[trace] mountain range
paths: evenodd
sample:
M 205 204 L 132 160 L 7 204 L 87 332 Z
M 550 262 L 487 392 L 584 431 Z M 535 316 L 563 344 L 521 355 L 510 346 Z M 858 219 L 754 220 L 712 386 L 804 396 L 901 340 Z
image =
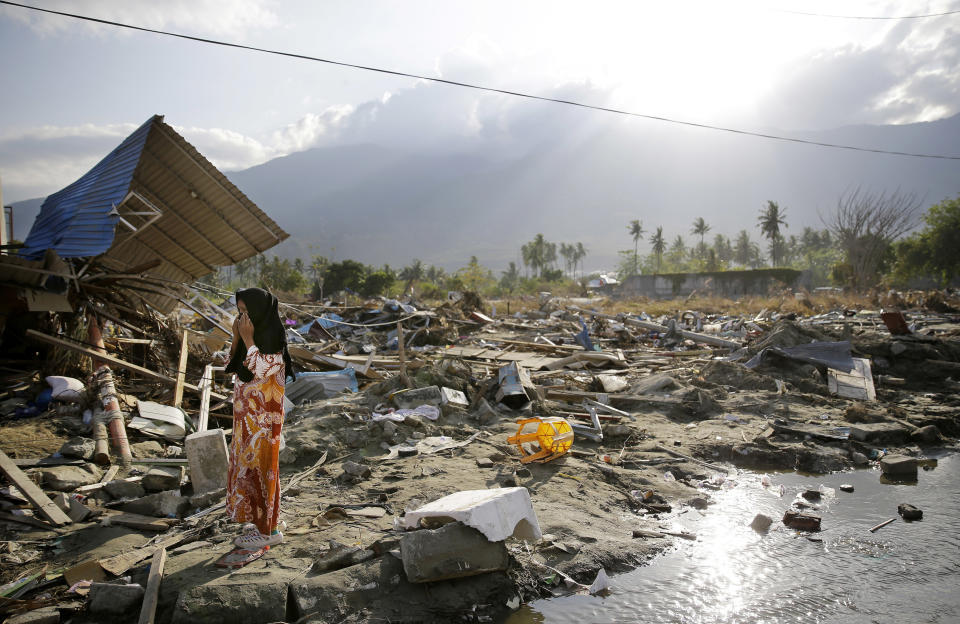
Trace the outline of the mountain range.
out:
M 680 234 L 692 245 L 691 222 L 702 216 L 715 232 L 732 236 L 744 228 L 758 241 L 757 215 L 768 199 L 777 201 L 787 214 L 787 235 L 800 232 L 804 226 L 823 227 L 821 217 L 833 210 L 842 194 L 857 190 L 915 193 L 928 205 L 960 195 L 960 160 L 906 157 L 788 142 L 611 115 L 581 123 L 562 116 L 524 145 L 483 138 L 408 148 L 375 143 L 337 144 L 291 154 L 227 176 L 292 236 L 273 252 L 288 257 L 319 254 L 338 260 L 351 258 L 368 264 L 402 266 L 414 258 L 452 270 L 464 266 L 472 255 L 496 271 L 519 259 L 519 247 L 538 233 L 555 242 L 582 242 L 587 248 L 586 271 L 614 268 L 618 250 L 634 249 L 626 227 L 631 219 L 640 219 L 648 232 L 661 225 L 669 242 Z M 959 156 L 960 115 L 936 121 L 894 126 L 850 126 L 828 131 L 791 134 L 798 139 L 896 151 Z M 16 238 L 23 239 L 42 200 L 15 203 Z M 640 252 L 650 251 L 645 233 Z

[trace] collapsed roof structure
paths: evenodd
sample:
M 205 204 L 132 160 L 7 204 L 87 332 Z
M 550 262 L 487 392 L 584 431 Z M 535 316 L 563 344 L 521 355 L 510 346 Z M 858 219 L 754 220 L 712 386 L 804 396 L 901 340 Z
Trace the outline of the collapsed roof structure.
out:
M 51 251 L 61 258 L 79 260 L 73 264 L 72 280 L 79 290 L 82 282 L 95 288 L 107 282 L 120 287 L 130 284 L 130 278 L 142 276 L 172 288 L 136 284 L 138 296 L 162 313 L 168 313 L 177 305 L 176 286 L 193 282 L 223 266 L 228 266 L 261 253 L 290 236 L 157 114 L 146 121 L 84 176 L 46 199 L 18 257 L 37 262 L 36 270 L 48 270 Z M 0 268 L 0 281 L 14 273 L 22 274 L 31 267 L 22 262 L 9 263 L 9 271 Z

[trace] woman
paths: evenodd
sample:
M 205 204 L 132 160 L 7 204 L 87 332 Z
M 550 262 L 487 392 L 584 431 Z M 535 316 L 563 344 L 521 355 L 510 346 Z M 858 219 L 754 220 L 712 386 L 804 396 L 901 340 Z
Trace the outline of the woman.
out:
M 227 488 L 226 509 L 231 520 L 245 523 L 242 534 L 233 541 L 239 547 L 252 550 L 283 542 L 279 518 L 280 490 L 278 462 L 283 418 L 284 387 L 287 376 L 295 376 L 286 344 L 285 330 L 279 316 L 277 299 L 267 291 L 257 288 L 236 291 L 238 314 L 233 327 L 233 337 L 230 359 L 225 371 L 235 373 L 238 379 L 235 384 L 233 408 L 234 420 Z

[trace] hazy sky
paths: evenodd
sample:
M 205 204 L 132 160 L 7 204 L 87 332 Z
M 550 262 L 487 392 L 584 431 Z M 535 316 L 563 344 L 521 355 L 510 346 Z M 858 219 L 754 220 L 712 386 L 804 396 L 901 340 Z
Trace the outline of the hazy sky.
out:
M 823 130 L 849 124 L 906 123 L 944 118 L 960 111 L 960 14 L 930 19 L 856 20 L 800 15 L 789 11 L 871 16 L 915 15 L 960 9 L 958 0 L 829 2 L 823 0 L 696 2 L 423 1 L 129 0 L 23 0 L 33 5 L 182 33 L 545 95 L 559 95 L 648 114 L 754 130 Z M 537 118 L 529 101 L 323 64 L 217 47 L 0 5 L 0 78 L 3 88 L 0 122 L 0 173 L 5 203 L 52 193 L 79 177 L 152 114 L 161 114 L 215 164 L 228 171 L 245 168 L 285 154 L 317 146 L 351 142 L 374 142 L 412 147 L 499 140 L 521 149 L 526 138 L 536 134 Z M 598 116 L 606 113 L 579 111 L 578 116 Z

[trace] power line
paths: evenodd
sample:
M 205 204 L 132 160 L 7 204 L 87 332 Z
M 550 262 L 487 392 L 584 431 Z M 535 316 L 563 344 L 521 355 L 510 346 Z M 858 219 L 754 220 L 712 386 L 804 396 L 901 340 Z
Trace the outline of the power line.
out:
M 491 87 L 395 70 L 357 64 L 295 53 L 269 49 L 154 29 L 97 18 L 37 7 L 4 0 L 0 0 L 1 4 L 113 26 L 215 45 L 316 62 L 396 76 L 409 78 L 540 101 L 550 102 L 592 110 L 735 134 L 829 148 L 908 157 L 954 160 L 960 160 L 959 156 L 905 152 L 823 142 L 706 124 L 588 104 L 580 102 Z
M 770 9 L 776 12 L 807 16 L 840 19 L 863 20 L 896 20 L 919 19 L 946 16 L 956 14 L 960 14 L 960 10 L 955 10 L 939 13 L 897 16 L 863 16 L 847 15 L 827 14 L 781 9 Z

